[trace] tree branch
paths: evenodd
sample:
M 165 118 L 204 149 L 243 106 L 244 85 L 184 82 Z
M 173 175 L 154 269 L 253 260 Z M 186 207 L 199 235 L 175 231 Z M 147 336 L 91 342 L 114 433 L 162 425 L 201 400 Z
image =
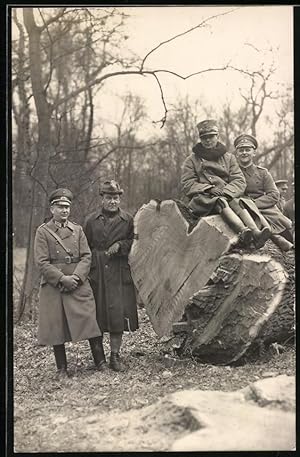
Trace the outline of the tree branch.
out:
M 195 30 L 199 28 L 204 27 L 208 24 L 207 23 L 214 19 L 231 13 L 240 8 L 235 8 L 226 12 L 219 14 L 211 16 L 207 18 L 197 25 L 189 29 L 170 38 L 160 43 L 155 47 L 149 51 L 143 59 L 141 65 L 140 69 L 141 73 L 143 71 L 145 62 L 148 57 L 158 49 L 164 45 Z
M 43 20 L 44 24 L 44 25 L 39 27 L 39 29 L 41 32 L 45 30 L 44 29 L 48 28 L 49 26 L 50 25 L 55 22 L 59 19 L 64 16 L 66 12 L 66 8 L 64 7 L 62 8 L 61 8 L 59 12 L 54 16 L 50 18 L 46 21 Z M 40 14 L 42 13 L 39 10 Z

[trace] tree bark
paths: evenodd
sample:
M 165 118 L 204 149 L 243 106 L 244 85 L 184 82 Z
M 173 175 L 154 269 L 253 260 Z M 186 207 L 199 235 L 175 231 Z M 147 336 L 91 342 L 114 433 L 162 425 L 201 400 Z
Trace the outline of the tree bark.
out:
M 27 306 L 30 309 L 37 291 L 39 276 L 34 264 L 33 251 L 33 246 L 36 228 L 43 222 L 47 198 L 46 189 L 48 177 L 49 161 L 51 151 L 50 122 L 51 110 L 45 92 L 43 85 L 41 55 L 41 38 L 40 40 L 41 29 L 36 25 L 33 13 L 33 8 L 23 8 L 23 18 L 29 41 L 29 52 L 30 74 L 32 89 L 38 120 L 38 132 L 37 155 L 36 162 L 32 172 L 33 183 L 32 198 L 32 210 L 29 228 L 29 240 L 27 252 L 25 275 L 18 305 L 18 318 L 20 318 Z
M 159 203 L 153 200 L 148 204 L 143 206 L 135 216 L 135 238 L 129 258 L 133 280 L 155 331 L 160 337 L 165 336 L 171 337 L 179 333 L 182 337 L 180 349 L 182 353 L 191 354 L 206 362 L 224 364 L 238 360 L 249 348 L 253 342 L 262 339 L 277 340 L 280 334 L 286 336 L 290 334 L 294 325 L 293 284 L 293 254 L 289 255 L 289 260 L 283 261 L 285 257 L 269 240 L 266 247 L 259 250 L 242 248 L 238 244 L 238 237 L 227 226 L 220 216 L 209 216 L 196 221 L 192 219 L 185 206 L 181 202 L 168 200 Z

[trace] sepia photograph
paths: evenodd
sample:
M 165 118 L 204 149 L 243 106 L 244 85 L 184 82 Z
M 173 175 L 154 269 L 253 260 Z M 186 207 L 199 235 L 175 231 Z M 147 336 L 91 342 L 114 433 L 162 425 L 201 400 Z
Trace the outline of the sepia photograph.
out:
M 295 245 L 294 30 L 295 7 L 287 5 L 136 5 L 112 3 L 93 5 L 36 5 L 7 5 L 10 148 L 11 177 L 12 285 L 11 321 L 12 344 L 12 376 L 8 380 L 12 394 L 10 441 L 14 453 L 88 453 L 254 451 L 296 451 Z

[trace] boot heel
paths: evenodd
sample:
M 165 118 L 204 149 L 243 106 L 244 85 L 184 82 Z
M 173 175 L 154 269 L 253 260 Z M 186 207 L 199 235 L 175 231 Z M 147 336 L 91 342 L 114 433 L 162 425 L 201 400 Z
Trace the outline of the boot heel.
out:
M 258 249 L 264 246 L 264 245 L 269 238 L 270 240 L 271 235 L 271 232 L 269 228 L 268 227 L 264 227 L 263 229 L 256 234 L 254 236 L 254 243 L 256 248 Z

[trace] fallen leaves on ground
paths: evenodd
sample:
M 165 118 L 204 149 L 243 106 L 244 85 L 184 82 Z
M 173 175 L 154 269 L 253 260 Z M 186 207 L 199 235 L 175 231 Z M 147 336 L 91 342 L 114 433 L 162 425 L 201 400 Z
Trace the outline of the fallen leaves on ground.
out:
M 166 432 L 164 442 L 146 423 L 141 424 L 136 417 L 136 410 L 149 407 L 168 394 L 180 390 L 191 389 L 232 391 L 243 388 L 263 377 L 270 371 L 273 377 L 282 374 L 295 375 L 295 352 L 293 347 L 286 347 L 279 354 L 271 350 L 266 358 L 239 366 L 216 366 L 198 363 L 190 357 L 173 364 L 165 356 L 164 343 L 160 341 L 153 330 L 144 308 L 139 308 L 140 329 L 133 333 L 124 334 L 121 356 L 126 368 L 126 372 L 116 373 L 108 368 L 103 372 L 94 371 L 88 342 L 66 343 L 66 350 L 71 377 L 61 381 L 55 379 L 56 368 L 52 348 L 37 345 L 37 323 L 23 323 L 14 327 L 14 426 L 15 452 L 77 451 L 88 452 L 97 451 L 134 450 L 137 445 L 142 450 L 166 450 L 171 438 Z M 85 438 L 86 430 L 76 428 L 76 421 L 86 416 L 87 426 L 99 431 L 99 440 L 95 443 Z M 128 429 L 124 413 L 130 410 L 131 425 Z M 106 334 L 104 340 L 105 351 L 109 359 L 109 342 Z

